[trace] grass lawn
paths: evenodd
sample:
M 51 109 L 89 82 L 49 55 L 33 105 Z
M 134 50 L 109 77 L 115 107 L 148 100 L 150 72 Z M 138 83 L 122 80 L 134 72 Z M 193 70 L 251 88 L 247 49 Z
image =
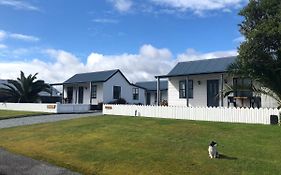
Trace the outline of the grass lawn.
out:
M 0 129 L 0 146 L 8 150 L 38 159 L 44 160 L 57 165 L 66 167 L 84 174 L 110 174 L 114 175 L 141 174 L 150 175 L 167 174 L 171 175 L 196 174 L 200 175 L 221 174 L 281 174 L 280 170 L 281 156 L 281 136 L 280 127 L 276 126 L 253 125 L 187 121 L 183 120 L 158 119 L 126 117 L 122 116 L 115 117 L 110 116 L 102 117 L 91 117 L 51 123 L 5 129 Z M 209 159 L 207 151 L 208 143 L 213 139 L 219 142 L 218 149 L 225 156 L 221 159 Z
M 24 117 L 38 115 L 42 115 L 47 113 L 40 112 L 36 112 L 20 111 L 16 111 L 4 110 L 0 110 L 0 120 L 4 119 L 15 118 Z

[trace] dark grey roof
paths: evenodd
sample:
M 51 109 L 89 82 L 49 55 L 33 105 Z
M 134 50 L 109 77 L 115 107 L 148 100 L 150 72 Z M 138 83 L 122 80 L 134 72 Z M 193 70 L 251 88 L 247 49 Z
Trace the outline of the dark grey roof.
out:
M 194 61 L 183 62 L 179 62 L 167 75 L 159 76 L 160 77 L 171 77 L 185 75 L 195 75 L 200 74 L 219 73 L 226 72 L 227 68 L 230 64 L 234 63 L 236 59 L 236 56 L 232 56 L 234 57 L 227 57 L 211 59 L 198 60 Z
M 148 81 L 144 82 L 139 82 L 135 83 L 136 85 L 144 88 L 149 91 L 157 91 L 157 81 Z M 160 90 L 167 90 L 168 88 L 168 81 L 160 81 Z
M 77 83 L 90 82 L 104 82 L 108 80 L 110 78 L 116 73 L 120 70 L 117 69 L 115 70 L 101 71 L 97 72 L 83 73 L 77 74 L 73 76 L 69 79 L 64 82 L 63 84 Z
M 42 96 L 61 96 L 61 93 L 55 88 L 51 86 L 52 94 L 50 94 L 46 92 L 40 92 L 39 95 Z

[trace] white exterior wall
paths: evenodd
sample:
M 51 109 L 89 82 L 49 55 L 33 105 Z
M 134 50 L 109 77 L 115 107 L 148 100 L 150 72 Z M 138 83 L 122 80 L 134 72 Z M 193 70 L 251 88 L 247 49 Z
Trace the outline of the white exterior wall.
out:
M 132 104 L 135 103 L 140 103 L 144 104 L 145 99 L 144 94 L 144 89 L 139 88 L 139 100 L 133 100 L 133 88 L 138 88 L 134 86 L 133 86 L 127 82 L 125 78 L 122 76 L 120 72 L 116 73 L 116 74 L 103 84 L 103 102 L 106 103 L 116 100 L 114 99 L 113 98 L 113 86 L 120 86 L 121 88 L 121 98 L 125 99 L 127 102 Z
M 193 98 L 189 98 L 189 105 L 192 107 L 206 107 L 207 105 L 207 80 L 219 80 L 219 91 L 221 91 L 221 74 L 208 74 L 204 75 L 199 75 L 189 76 L 189 80 L 193 80 Z M 184 80 L 187 78 L 185 77 L 174 77 L 168 79 L 168 105 L 171 106 L 186 106 L 187 104 L 186 99 L 184 98 L 179 98 L 179 81 Z M 226 79 L 228 84 L 232 84 L 232 78 L 227 76 L 228 75 L 224 75 L 224 79 Z M 224 98 L 224 106 L 227 106 L 227 98 Z M 198 82 L 198 81 L 200 81 L 200 86 Z M 225 82 L 224 84 L 224 89 L 225 87 Z
M 90 93 L 91 95 L 90 88 L 90 83 L 85 83 L 87 84 L 83 84 L 79 85 L 79 87 L 82 86 L 83 88 L 83 104 L 90 104 L 90 95 L 91 97 Z M 77 90 L 78 92 L 78 89 Z
M 267 108 L 278 107 L 278 104 L 276 100 L 269 96 L 265 95 L 262 94 L 261 97 L 261 105 L 263 108 Z

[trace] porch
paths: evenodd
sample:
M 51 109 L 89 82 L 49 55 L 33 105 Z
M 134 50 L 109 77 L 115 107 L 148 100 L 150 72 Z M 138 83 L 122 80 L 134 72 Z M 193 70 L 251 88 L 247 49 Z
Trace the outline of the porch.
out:
M 62 87 L 62 103 L 65 104 L 84 104 L 97 105 L 102 102 L 103 102 L 103 83 L 91 82 L 84 82 L 82 83 L 68 83 L 52 84 L 53 86 L 56 85 L 61 85 Z
M 261 107 L 261 98 L 251 91 L 245 91 L 233 90 L 228 96 L 224 97 L 224 93 L 227 88 L 237 86 L 246 85 L 250 85 L 253 83 L 247 79 L 240 79 L 230 76 L 226 73 L 215 73 L 213 74 L 189 75 L 182 76 L 168 77 L 157 77 L 158 81 L 160 81 L 160 78 L 168 78 L 168 102 L 169 106 L 177 106 L 200 107 Z

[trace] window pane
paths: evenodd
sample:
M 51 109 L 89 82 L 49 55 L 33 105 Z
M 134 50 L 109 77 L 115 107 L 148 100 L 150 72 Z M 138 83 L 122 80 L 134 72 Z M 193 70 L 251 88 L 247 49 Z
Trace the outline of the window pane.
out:
M 184 80 L 180 81 L 179 82 L 179 98 L 186 98 L 186 81 Z
M 133 100 L 138 100 L 139 98 L 139 88 L 133 88 Z
M 93 98 L 97 98 L 97 85 L 92 85 L 91 94 L 92 99 Z
M 113 98 L 116 99 L 120 99 L 121 97 L 121 87 L 119 86 L 114 86 L 113 89 Z

